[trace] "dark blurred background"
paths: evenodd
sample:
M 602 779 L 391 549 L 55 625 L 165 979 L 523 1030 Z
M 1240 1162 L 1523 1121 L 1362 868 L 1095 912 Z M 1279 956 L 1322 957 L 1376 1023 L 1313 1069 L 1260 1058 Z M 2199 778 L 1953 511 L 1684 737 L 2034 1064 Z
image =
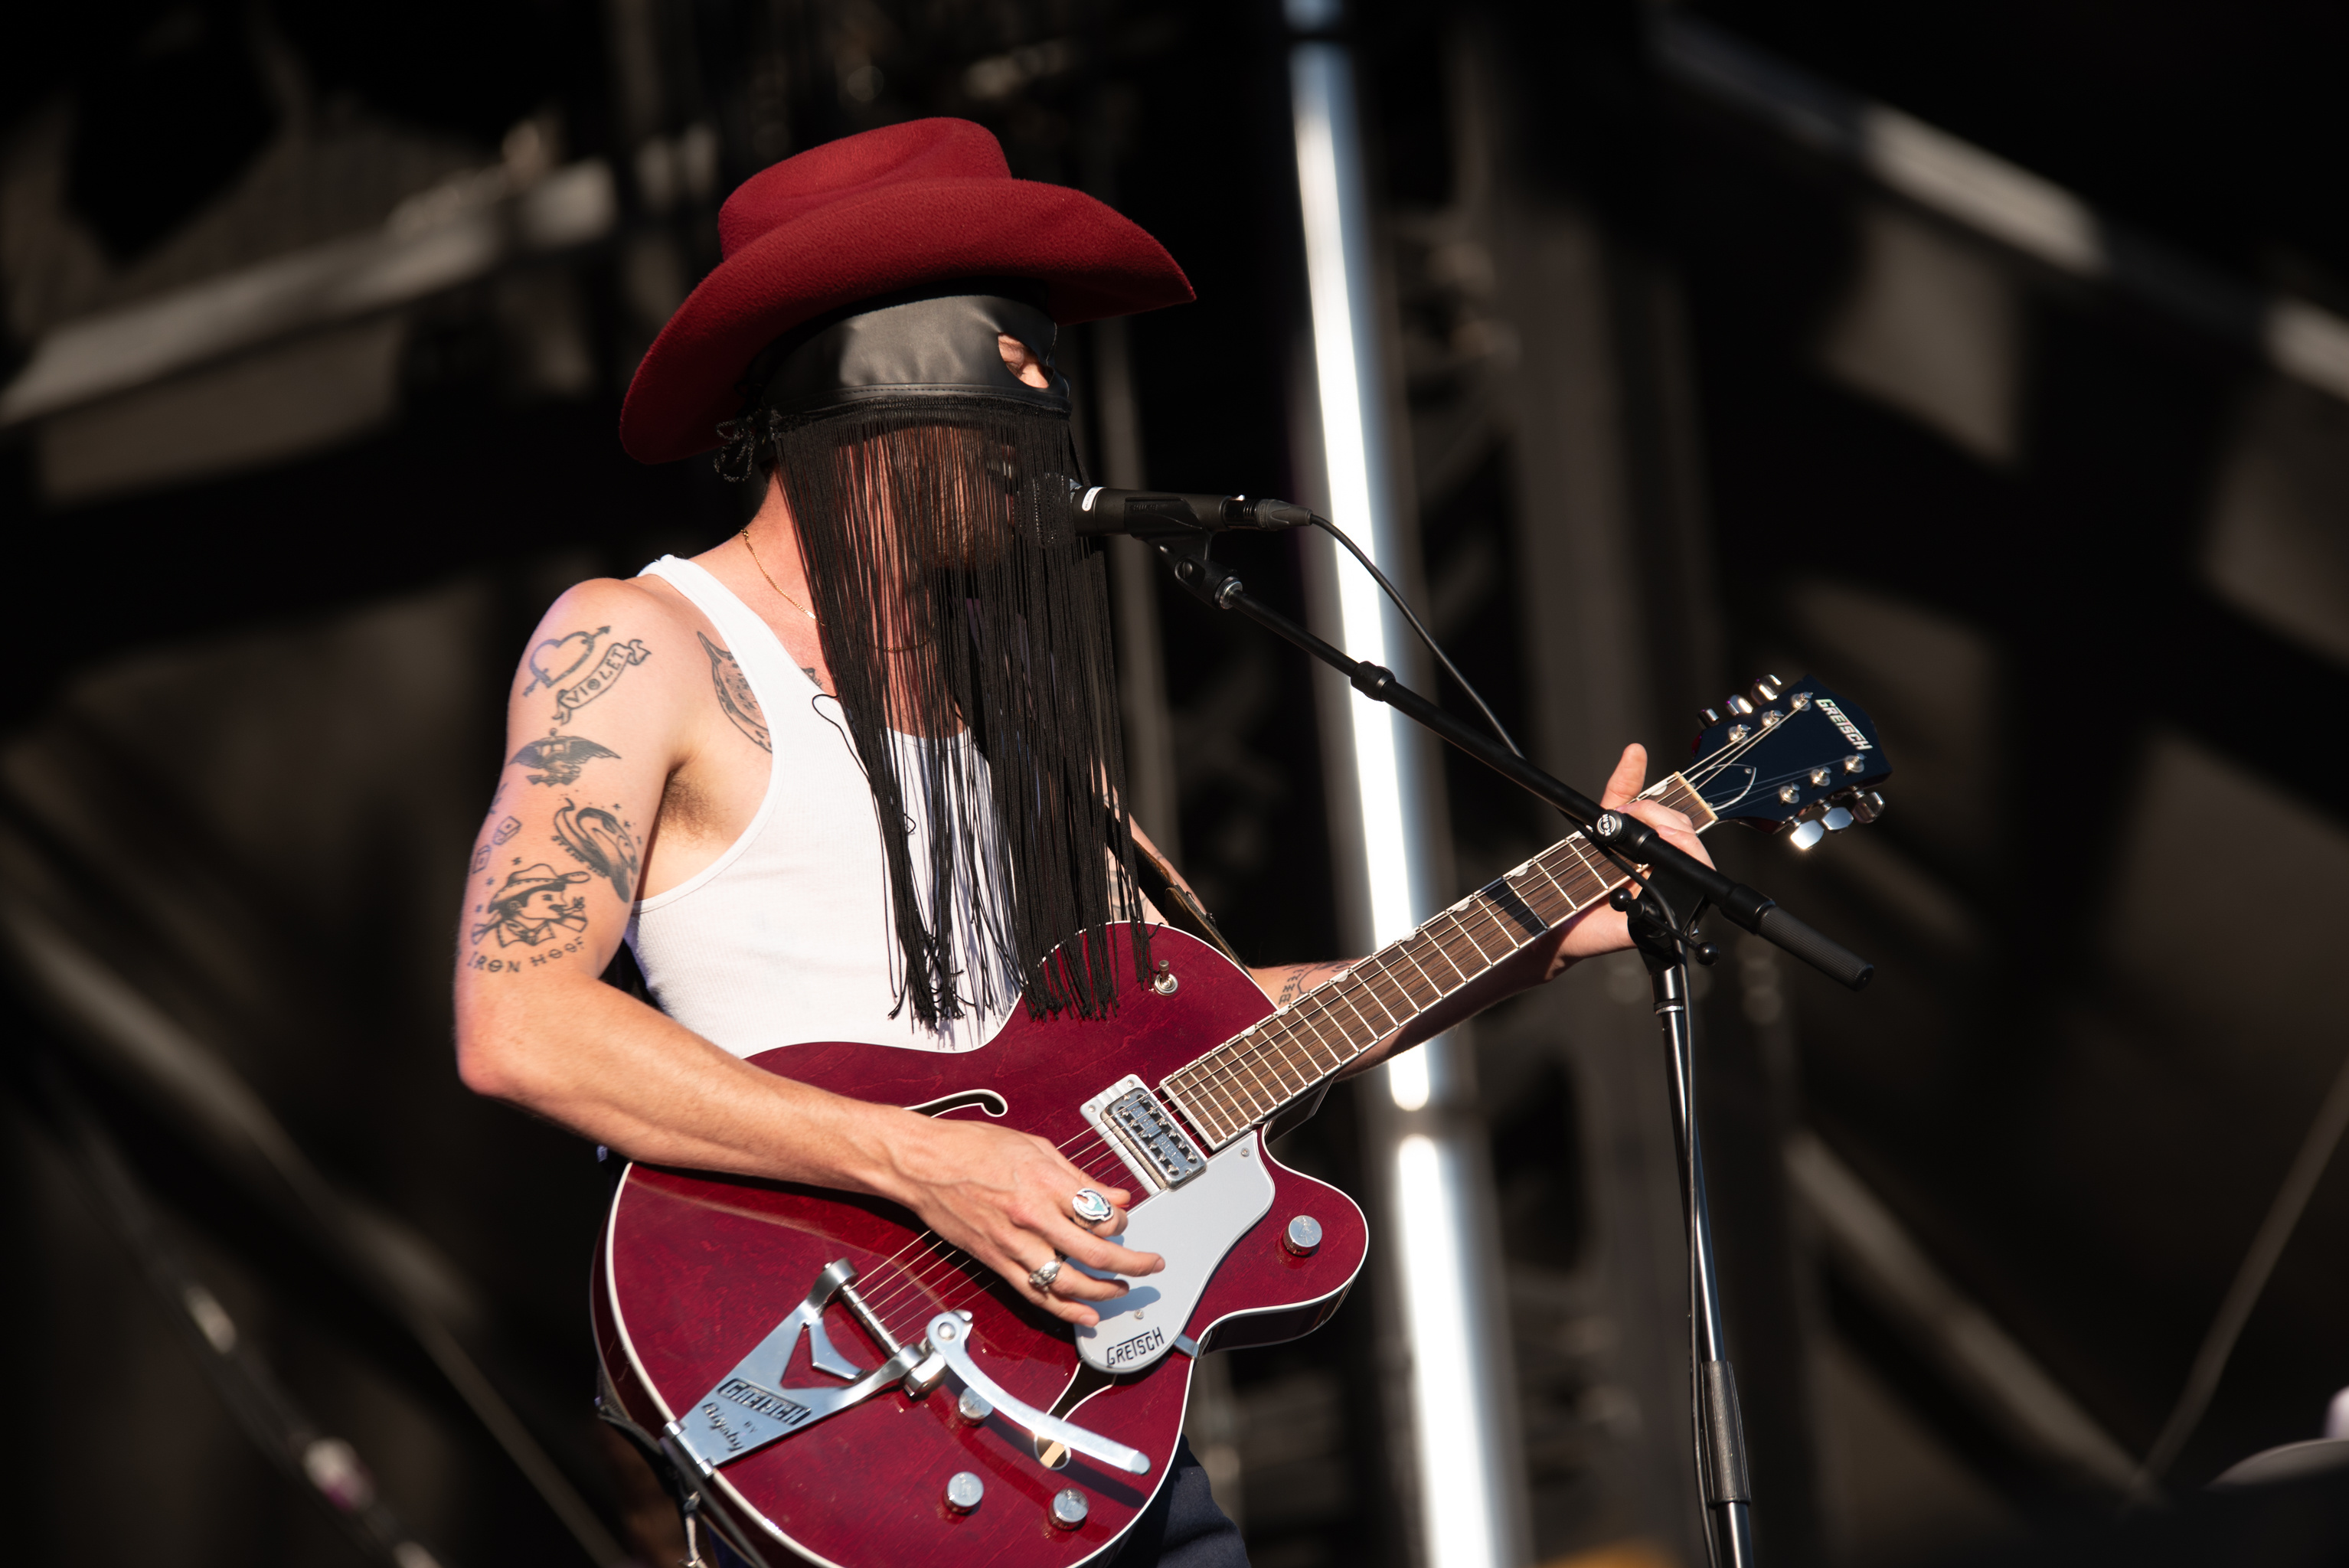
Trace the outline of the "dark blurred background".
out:
M 1737 936 L 1700 983 L 1708 1153 L 1765 1553 L 1856 1568 L 2081 1538 L 2125 1507 L 2171 1507 L 2251 1452 L 2317 1435 L 2349 1372 L 2349 1178 L 2338 1170 L 2349 793 L 2326 718 L 2349 701 L 2349 14 L 2283 2 L 1865 6 L 1827 0 L 1423 6 L 1231 0 L 417 0 L 399 7 L 92 0 L 0 23 L 0 488 L 18 618 L 0 699 L 0 941 L 8 962 L 1 1314 L 19 1389 L 0 1498 L 9 1562 L 89 1553 L 160 1564 L 674 1561 L 660 1496 L 595 1419 L 584 1286 L 607 1181 L 589 1147 L 460 1089 L 449 1050 L 449 919 L 499 761 L 503 683 L 543 605 L 566 584 L 720 541 L 751 500 L 696 462 L 644 469 L 617 449 L 617 405 L 644 346 L 717 255 L 716 204 L 751 171 L 841 134 L 921 115 L 968 116 L 999 135 L 1017 175 L 1086 188 L 1157 234 L 1195 283 L 1197 304 L 1063 337 L 1089 459 L 1108 482 L 1312 496 L 1318 481 L 1288 60 L 1301 40 L 1341 45 L 1357 74 L 1405 573 L 1438 635 L 1545 764 L 1591 789 L 1623 740 L 1678 760 L 1703 707 L 1763 674 L 1815 675 L 1873 715 L 1896 770 L 1885 820 L 1811 851 L 1723 828 L 1715 853 L 1880 965 L 1858 997 Z M 1524 1561 L 1628 1568 L 1703 1562 L 1688 1457 L 1679 1202 L 1643 975 L 1613 959 L 1488 1015 L 1473 1034 Z M 1138 808 L 1255 963 L 1329 956 L 1349 925 L 1323 758 L 1329 690 L 1284 648 L 1120 561 L 1119 608 Z M 1391 1277 L 1373 1268 L 1335 1323 L 1298 1345 L 1208 1357 L 1192 1435 L 1262 1568 L 1420 1563 Z M 1557 836 L 1534 803 L 1455 757 L 1443 774 L 1460 892 Z M 1343 1090 L 1283 1155 L 1367 1193 L 1376 1119 Z M 1304 614 L 1318 567 L 1285 538 L 1235 548 L 1252 589 Z

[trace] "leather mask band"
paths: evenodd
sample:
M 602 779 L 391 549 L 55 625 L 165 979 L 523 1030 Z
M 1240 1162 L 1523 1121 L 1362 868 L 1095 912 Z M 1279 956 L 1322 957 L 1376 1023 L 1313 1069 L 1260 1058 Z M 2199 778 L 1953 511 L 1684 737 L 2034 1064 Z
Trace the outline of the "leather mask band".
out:
M 812 413 L 874 401 L 927 396 L 998 398 L 1066 416 L 1071 406 L 1068 382 L 1050 367 L 1058 327 L 1040 304 L 991 290 L 1026 287 L 1001 280 L 964 280 L 854 305 L 793 330 L 758 356 L 745 379 L 746 387 L 763 386 L 757 405 L 785 416 Z M 1003 362 L 997 337 L 1005 333 L 1030 346 L 1051 375 L 1051 387 L 1043 390 L 1026 385 Z

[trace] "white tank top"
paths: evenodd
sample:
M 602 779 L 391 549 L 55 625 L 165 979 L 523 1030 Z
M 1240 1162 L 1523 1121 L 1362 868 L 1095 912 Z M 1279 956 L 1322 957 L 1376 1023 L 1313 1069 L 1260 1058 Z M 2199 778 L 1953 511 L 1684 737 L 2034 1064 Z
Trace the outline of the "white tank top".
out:
M 636 903 L 626 935 L 657 1006 L 677 1021 L 739 1057 L 800 1042 L 839 1041 L 936 1050 L 968 1050 L 987 1043 L 1008 1015 L 966 1006 L 966 1016 L 930 1031 L 896 1006 L 896 939 L 873 798 L 833 698 L 795 665 L 770 627 L 704 568 L 667 555 L 645 569 L 677 588 L 707 616 L 738 662 L 767 720 L 772 749 L 769 788 L 750 826 L 709 867 L 678 886 Z M 949 741 L 895 737 L 904 748 L 973 745 L 968 733 Z M 914 858 L 921 865 L 928 824 L 916 821 Z M 983 783 L 985 760 L 974 755 L 965 762 Z M 1013 996 L 1012 983 L 999 983 L 998 995 Z

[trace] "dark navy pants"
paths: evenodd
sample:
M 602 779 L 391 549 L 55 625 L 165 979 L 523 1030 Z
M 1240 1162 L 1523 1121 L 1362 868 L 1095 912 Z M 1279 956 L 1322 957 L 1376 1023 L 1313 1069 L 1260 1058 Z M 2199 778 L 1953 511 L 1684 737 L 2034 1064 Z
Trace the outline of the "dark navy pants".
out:
M 1173 1460 L 1173 1473 L 1153 1504 L 1136 1522 L 1119 1553 L 1111 1560 L 1113 1568 L 1245 1568 L 1248 1561 L 1240 1532 L 1213 1500 L 1207 1476 L 1185 1439 L 1179 1442 Z
M 1248 1568 L 1246 1551 L 1239 1531 L 1214 1501 L 1206 1472 L 1184 1439 L 1174 1451 L 1172 1474 L 1150 1508 L 1137 1521 L 1111 1563 L 1111 1568 Z M 720 1568 L 747 1568 L 741 1558 L 707 1533 L 704 1540 Z

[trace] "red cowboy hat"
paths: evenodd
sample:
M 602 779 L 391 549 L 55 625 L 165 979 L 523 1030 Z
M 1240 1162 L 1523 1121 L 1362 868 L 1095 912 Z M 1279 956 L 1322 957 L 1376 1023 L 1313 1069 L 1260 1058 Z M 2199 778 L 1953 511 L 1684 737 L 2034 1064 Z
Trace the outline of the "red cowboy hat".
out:
M 893 291 L 963 277 L 1013 276 L 1046 284 L 1050 315 L 1063 325 L 1158 308 L 1195 297 L 1182 271 L 1157 241 L 1108 206 L 1071 188 L 1013 179 L 995 136 L 968 120 L 931 118 L 846 137 L 781 161 L 744 182 L 725 202 L 719 218 L 723 259 L 668 321 L 636 371 L 624 405 L 620 438 L 630 455 L 648 464 L 683 458 L 719 446 L 718 424 L 741 412 L 736 384 L 759 351 L 790 328 L 823 313 Z

